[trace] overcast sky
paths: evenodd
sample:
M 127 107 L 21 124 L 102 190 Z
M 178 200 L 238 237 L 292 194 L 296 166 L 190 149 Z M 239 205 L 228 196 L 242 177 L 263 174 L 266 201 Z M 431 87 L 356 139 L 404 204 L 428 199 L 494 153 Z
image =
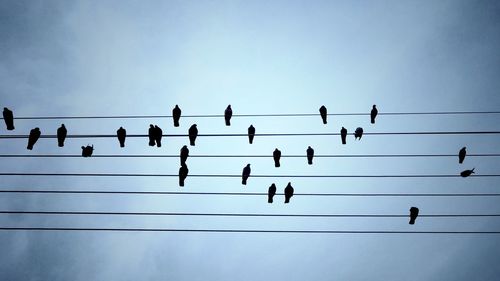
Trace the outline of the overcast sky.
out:
M 381 112 L 498 111 L 500 107 L 500 4 L 496 1 L 78 1 L 3 1 L 0 5 L 0 107 L 10 107 L 16 116 L 168 115 L 177 103 L 185 115 L 222 114 L 229 103 L 235 114 L 316 113 L 321 105 L 327 106 L 329 113 L 368 112 L 375 103 Z M 500 235 L 372 234 L 290 234 L 47 232 L 0 232 L 0 275 L 2 280 L 261 280 L 493 280 L 500 276 Z M 9 194 L 0 195 L 0 210 L 317 214 L 407 214 L 410 206 L 420 207 L 420 214 L 499 214 L 498 197 L 340 197 L 294 196 L 287 206 L 280 195 L 269 205 L 266 196 L 193 196 Z M 31 128 L 39 127 L 43 134 L 54 134 L 62 122 L 71 134 L 114 134 L 121 125 L 131 134 L 146 134 L 150 123 L 159 125 L 165 134 L 185 134 L 191 124 L 197 123 L 200 133 L 245 133 L 250 123 L 261 133 L 339 132 L 342 125 L 352 133 L 357 126 L 370 132 L 500 130 L 498 115 L 380 116 L 373 126 L 367 116 L 332 116 L 324 126 L 319 116 L 290 118 L 278 117 L 233 118 L 231 127 L 225 127 L 223 118 L 181 118 L 181 127 L 174 128 L 170 119 L 15 120 L 16 131 L 6 131 L 2 123 L 0 134 L 28 134 Z M 495 218 L 421 218 L 411 227 L 406 218 L 259 218 L 0 215 L 0 226 L 5 226 L 302 230 L 500 231 L 500 221 Z M 347 145 L 341 145 L 339 136 L 279 137 L 256 138 L 251 146 L 245 137 L 199 138 L 190 154 L 270 154 L 278 147 L 284 155 L 303 154 L 310 144 L 318 154 L 453 154 L 466 145 L 469 153 L 499 153 L 496 135 L 392 136 L 366 136 L 356 143 L 350 134 Z M 453 174 L 475 167 L 477 174 L 498 174 L 499 158 L 470 157 L 460 166 L 456 158 L 317 158 L 310 167 L 305 158 L 283 158 L 281 168 L 275 168 L 271 158 L 189 158 L 188 165 L 191 174 L 238 174 L 250 162 L 253 174 L 302 175 Z M 467 193 L 498 192 L 497 178 L 381 179 L 250 178 L 245 188 L 238 178 L 188 178 L 183 190 L 205 192 L 265 192 L 273 181 L 281 192 L 289 181 L 298 193 Z M 153 173 L 176 174 L 180 165 L 177 158 L 0 158 L 1 172 L 98 173 Z M 188 138 L 165 138 L 162 148 L 149 147 L 147 138 L 130 138 L 123 149 L 116 139 L 68 139 L 61 149 L 55 139 L 40 139 L 32 151 L 26 150 L 26 139 L 1 139 L 0 154 L 80 154 L 82 145 L 94 144 L 96 154 L 177 154 Z M 176 178 L 1 177 L 0 189 L 156 191 L 179 191 Z

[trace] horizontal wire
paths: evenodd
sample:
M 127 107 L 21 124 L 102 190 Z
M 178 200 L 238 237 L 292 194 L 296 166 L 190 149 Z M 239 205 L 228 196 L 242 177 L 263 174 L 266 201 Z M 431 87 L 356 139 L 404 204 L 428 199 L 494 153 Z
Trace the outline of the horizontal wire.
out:
M 16 120 L 39 120 L 43 119 L 47 120 L 62 119 L 137 119 L 160 118 L 172 118 L 172 115 L 117 115 L 115 116 L 37 116 L 39 117 L 31 116 L 27 116 L 15 117 Z M 378 115 L 459 115 L 482 114 L 500 114 L 500 111 L 437 111 L 435 112 L 379 112 Z M 319 113 L 291 113 L 287 114 L 233 114 L 232 117 L 307 117 L 320 116 Z M 222 114 L 208 114 L 204 115 L 182 115 L 181 118 L 221 118 L 225 116 Z M 328 116 L 367 116 L 371 113 L 329 113 Z
M 89 190 L 0 190 L 0 193 L 19 193 L 54 194 L 99 194 L 122 195 L 195 195 L 234 196 L 267 196 L 267 193 L 247 192 L 249 193 L 237 192 L 188 192 L 166 191 L 111 191 Z M 415 194 L 407 193 L 294 193 L 294 196 L 325 196 L 340 197 L 344 196 L 347 197 L 487 197 L 500 196 L 500 193 L 413 193 Z M 283 193 L 276 193 L 276 196 L 283 196 Z
M 339 155 L 331 154 L 329 155 L 314 155 L 314 158 L 398 158 L 428 157 L 458 157 L 458 154 L 369 154 Z M 40 154 L 36 155 L 24 154 L 0 154 L 0 158 L 82 158 L 81 154 L 65 154 L 61 155 L 53 154 Z M 93 154 L 91 158 L 179 158 L 179 155 L 167 155 L 137 154 L 133 155 L 107 154 Z M 268 155 L 189 155 L 189 158 L 270 158 L 274 157 L 270 154 Z M 467 154 L 467 157 L 500 157 L 500 154 L 489 153 L 487 154 Z M 301 155 L 282 155 L 281 158 L 306 158 L 306 154 Z
M 433 175 L 425 174 L 421 174 L 419 175 L 251 175 L 250 178 L 453 178 L 460 177 L 460 175 L 440 174 Z M 178 177 L 178 174 L 148 174 L 126 173 L 119 174 L 117 173 L 0 173 L 0 176 L 78 176 L 101 177 Z M 206 177 L 229 178 L 241 178 L 241 175 L 213 174 L 197 174 L 193 175 L 188 175 L 188 177 Z M 470 177 L 500 177 L 500 174 L 475 174 Z
M 409 217 L 409 215 L 387 214 L 273 214 L 251 213 L 190 213 L 168 212 L 107 212 L 85 211 L 10 211 L 0 210 L 0 214 L 31 215 L 113 215 L 136 216 L 203 216 L 226 217 L 302 217 L 325 218 L 341 218 L 346 217 L 369 218 L 394 218 Z M 430 214 L 428 215 L 422 214 L 418 217 L 446 218 L 455 217 L 500 217 L 500 214 Z
M 435 131 L 423 131 L 419 132 L 367 132 L 362 135 L 477 135 L 500 134 L 500 131 L 443 131 L 439 132 Z M 255 134 L 255 137 L 278 137 L 301 136 L 340 136 L 340 133 L 261 133 L 259 134 Z M 67 138 L 116 138 L 117 134 L 81 134 L 79 135 L 67 135 Z M 199 134 L 198 137 L 248 137 L 248 134 L 234 133 L 236 134 L 225 134 L 222 133 L 218 134 Z M 24 139 L 29 137 L 29 135 L 0 135 L 0 139 Z M 149 137 L 148 134 L 132 134 L 127 136 L 127 138 L 144 138 Z M 188 137 L 188 134 L 163 134 L 162 137 Z M 41 135 L 40 138 L 57 138 L 57 135 L 50 134 L 52 135 Z
M 88 231 L 111 232 L 193 232 L 216 233 L 265 233 L 288 234 L 500 234 L 500 231 L 394 231 L 388 230 L 390 231 L 350 230 L 270 230 L 248 229 L 189 229 L 167 228 L 86 228 L 80 227 L 76 228 L 64 227 L 0 227 L 0 231 Z

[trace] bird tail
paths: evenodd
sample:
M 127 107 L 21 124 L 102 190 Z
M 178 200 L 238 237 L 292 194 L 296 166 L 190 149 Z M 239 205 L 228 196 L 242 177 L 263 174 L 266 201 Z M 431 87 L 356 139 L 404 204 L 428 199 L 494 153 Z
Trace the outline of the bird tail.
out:
M 120 147 L 123 147 L 121 148 L 125 147 L 125 143 L 123 142 L 121 142 L 120 145 Z
M 225 121 L 226 126 L 230 126 L 231 124 L 230 125 L 230 120 L 228 119 L 226 119 L 226 123 Z
M 311 165 L 313 164 L 312 159 L 308 159 L 308 164 Z
M 273 203 L 273 197 L 272 196 L 268 196 L 268 203 Z
M 291 198 L 286 197 L 285 200 L 284 204 L 285 203 L 289 203 L 290 199 Z
M 415 223 L 415 218 L 411 218 L 409 222 L 410 225 L 414 225 Z
M 245 185 L 247 184 L 247 180 L 246 179 L 242 179 L 242 184 Z
M 179 121 L 178 120 L 174 120 L 174 127 L 179 127 Z

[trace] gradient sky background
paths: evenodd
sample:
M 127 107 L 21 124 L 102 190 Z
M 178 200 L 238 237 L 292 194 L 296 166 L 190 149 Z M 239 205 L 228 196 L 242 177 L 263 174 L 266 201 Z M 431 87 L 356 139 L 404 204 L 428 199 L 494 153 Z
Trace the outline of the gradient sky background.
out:
M 229 103 L 235 114 L 284 113 L 315 113 L 323 103 L 331 113 L 368 112 L 375 103 L 381 112 L 498 110 L 500 106 L 500 3 L 496 1 L 37 1 L 4 1 L 0 2 L 0 105 L 11 108 L 16 116 L 97 115 L 166 115 L 178 103 L 185 114 L 222 114 Z M 0 232 L 0 275 L 2 280 L 441 280 L 496 280 L 500 274 L 500 235 L 341 234 L 337 235 L 275 234 L 55 232 Z M 441 198 L 411 197 L 296 197 L 286 206 L 278 196 L 275 204 L 266 204 L 267 197 L 1 194 L 0 205 L 2 210 L 272 213 L 287 214 L 407 214 L 410 206 L 419 206 L 421 214 L 460 213 L 500 213 L 498 197 Z M 114 134 L 119 126 L 124 126 L 129 134 L 146 134 L 149 123 L 158 124 L 165 133 L 186 133 L 190 125 L 197 122 L 200 133 L 245 133 L 251 123 L 259 133 L 288 132 L 338 132 L 343 125 L 352 133 L 357 126 L 365 127 L 365 132 L 500 130 L 498 115 L 468 116 L 380 116 L 373 126 L 367 116 L 330 117 L 326 127 L 318 117 L 284 118 L 233 118 L 232 127 L 225 127 L 223 118 L 181 118 L 181 127 L 173 128 L 171 119 L 97 120 L 18 120 L 12 133 L 1 126 L 0 134 L 25 134 L 38 125 L 43 134 L 54 134 L 63 121 L 71 134 Z M 129 227 L 313 230 L 436 230 L 451 231 L 500 230 L 500 221 L 495 218 L 419 218 L 415 226 L 409 226 L 406 218 L 293 219 L 271 218 L 28 216 L 0 215 L 0 226 Z M 341 146 L 339 137 L 296 137 L 256 138 L 252 146 L 245 138 L 199 138 L 191 154 L 270 154 L 277 147 L 285 154 L 304 154 L 309 144 L 320 154 L 455 153 L 464 145 L 470 153 L 498 153 L 498 137 L 494 136 L 367 136 L 355 143 L 350 135 L 347 145 Z M 189 158 L 188 164 L 191 174 L 239 174 L 247 162 L 252 164 L 252 174 L 458 174 L 461 170 L 475 167 L 478 174 L 498 174 L 498 158 L 467 158 L 463 166 L 454 158 L 375 159 L 315 159 L 314 165 L 308 166 L 305 158 L 282 158 L 282 167 L 275 169 L 271 158 L 231 159 Z M 280 193 L 290 180 L 298 193 L 317 192 L 409 192 L 463 193 L 497 192 L 499 182 L 496 178 L 408 179 L 251 179 L 245 188 L 237 178 L 188 178 L 184 191 L 263 192 L 275 181 Z M 178 173 L 178 159 L 34 158 L 2 159 L 0 169 L 7 172 Z M 86 190 L 178 191 L 177 178 L 101 178 L 1 177 L 0 188 Z M 80 154 L 80 145 L 95 144 L 95 154 L 177 154 L 188 138 L 164 139 L 162 149 L 148 147 L 146 139 L 128 139 L 126 148 L 120 150 L 116 139 L 68 139 L 64 148 L 58 148 L 56 139 L 40 139 L 32 152 L 26 150 L 26 140 L 1 140 L 0 154 Z

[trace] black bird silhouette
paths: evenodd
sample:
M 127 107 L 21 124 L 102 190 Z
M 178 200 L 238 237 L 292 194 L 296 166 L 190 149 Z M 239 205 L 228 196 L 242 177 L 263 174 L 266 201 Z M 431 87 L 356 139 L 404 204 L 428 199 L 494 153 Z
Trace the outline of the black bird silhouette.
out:
M 149 140 L 149 146 L 155 146 L 155 129 L 154 125 L 150 124 L 150 127 L 148 132 Z
M 197 125 L 195 124 L 193 124 L 189 129 L 188 131 L 190 143 L 191 146 L 195 146 L 195 141 L 197 137 L 198 133 Z
M 342 127 L 341 131 L 340 131 L 342 143 L 343 144 L 345 145 L 346 143 L 347 129 L 343 127 Z
M 188 175 L 189 170 L 186 164 L 184 164 L 186 163 L 182 164 L 179 170 L 179 186 L 184 186 L 184 182 Z
M 120 145 L 120 147 L 125 147 L 126 134 L 126 130 L 122 127 L 120 127 L 117 131 L 117 137 L 119 141 Z
M 82 156 L 86 158 L 87 157 L 91 157 L 94 149 L 93 146 L 87 145 L 88 146 L 84 146 L 80 147 L 82 148 Z
M 39 128 L 37 127 L 33 129 L 30 132 L 28 139 L 28 143 L 27 148 L 28 150 L 32 150 L 34 145 L 37 141 L 41 135 L 41 132 Z
M 459 164 L 462 164 L 466 156 L 466 147 L 463 147 L 459 152 Z
M 181 109 L 180 109 L 177 104 L 172 111 L 173 120 L 174 124 L 174 127 L 179 127 L 179 122 L 181 115 Z
M 273 198 L 276 193 L 276 191 L 277 189 L 275 184 L 274 183 L 269 187 L 268 192 L 268 203 L 273 203 Z
M 161 147 L 162 132 L 162 130 L 159 126 L 155 125 L 154 128 L 154 136 L 156 143 L 157 147 Z
M 224 114 L 226 126 L 230 126 L 231 124 L 230 125 L 230 120 L 232 116 L 232 112 L 231 105 L 228 105 L 228 106 L 225 111 Z
M 293 187 L 292 187 L 290 182 L 289 182 L 284 191 L 285 197 L 285 202 L 283 203 L 289 203 L 290 199 L 293 195 L 294 191 Z
M 465 170 L 460 173 L 461 176 L 463 177 L 467 177 L 474 173 L 475 173 L 474 170 L 476 168 L 471 169 L 473 170 Z
M 57 130 L 58 147 L 62 147 L 64 146 L 64 142 L 67 135 L 67 130 L 64 124 L 61 124 L 61 128 L 60 126 Z
M 3 112 L 3 116 L 7 129 L 8 130 L 14 130 L 14 121 L 13 112 L 6 107 L 5 106 Z
M 327 109 L 323 104 L 319 109 L 320 114 L 323 122 L 323 124 L 327 124 Z
M 187 146 L 188 145 L 185 145 L 181 148 L 180 153 L 180 161 L 181 165 L 185 164 L 187 159 L 189 155 L 189 150 Z
M 419 209 L 416 207 L 411 207 L 410 210 L 410 219 L 409 224 L 413 225 L 415 222 L 416 218 L 417 218 L 419 213 Z
M 356 129 L 354 135 L 355 136 L 355 140 L 358 139 L 360 140 L 363 134 L 363 128 L 359 127 L 357 128 Z
M 309 165 L 313 165 L 314 149 L 310 147 L 312 146 L 308 146 L 308 149 L 306 150 L 308 162 Z
M 275 163 L 275 167 L 280 167 L 280 163 L 281 151 L 276 148 L 274 152 L 273 153 L 273 158 Z
M 251 171 L 250 164 L 248 164 L 243 168 L 242 175 L 242 184 L 245 185 L 247 184 L 247 180 L 250 175 Z
M 250 125 L 249 129 L 248 127 L 248 133 L 249 143 L 252 144 L 253 142 L 253 141 L 255 134 L 255 129 L 253 125 Z
M 374 124 L 375 124 L 375 119 L 378 113 L 378 111 L 376 107 L 376 105 L 373 105 L 370 115 L 371 117 L 371 123 Z

